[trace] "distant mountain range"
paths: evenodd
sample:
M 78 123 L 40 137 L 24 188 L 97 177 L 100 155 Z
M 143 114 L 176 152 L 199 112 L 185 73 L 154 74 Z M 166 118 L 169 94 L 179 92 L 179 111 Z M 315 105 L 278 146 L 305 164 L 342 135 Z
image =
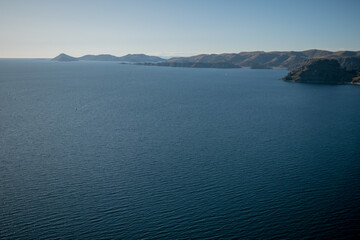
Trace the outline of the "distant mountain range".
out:
M 165 59 L 155 56 L 151 56 L 143 54 L 129 54 L 121 57 L 117 57 L 112 55 L 107 54 L 95 55 L 87 55 L 77 58 L 61 53 L 61 54 L 51 60 L 66 62 L 83 60 L 81 61 L 116 61 L 120 62 L 141 63 L 156 63 L 160 62 L 165 61 Z
M 80 60 L 85 61 L 113 61 L 133 63 L 145 65 L 180 67 L 205 68 L 246 68 L 261 69 L 282 68 L 290 70 L 294 70 L 306 64 L 315 59 L 334 59 L 338 61 L 341 67 L 347 70 L 360 70 L 360 51 L 338 51 L 334 52 L 314 49 L 313 50 L 301 51 L 282 51 L 266 52 L 260 51 L 235 53 L 213 54 L 204 54 L 188 57 L 175 57 L 167 60 L 156 56 L 151 56 L 143 54 L 130 54 L 120 57 L 107 54 L 95 55 L 86 55 L 78 58 L 72 57 L 63 53 L 52 59 L 58 61 L 76 61 Z
M 342 67 L 348 70 L 360 70 L 360 51 L 339 51 L 335 52 L 313 49 L 314 50 L 300 51 L 283 51 L 265 52 L 261 51 L 249 52 L 214 54 L 204 54 L 188 57 L 179 57 L 173 58 L 157 63 L 146 63 L 146 65 L 181 67 L 192 67 L 215 68 L 244 68 L 242 67 L 259 69 L 276 68 L 282 68 L 292 70 L 302 66 L 315 59 L 334 59 L 338 61 Z
M 69 56 L 63 53 L 52 59 L 58 61 L 110 61 L 114 61 L 132 63 L 143 65 L 181 67 L 204 68 L 252 68 L 259 69 L 282 68 L 291 70 L 287 76 L 282 79 L 286 81 L 312 83 L 339 84 L 360 84 L 360 51 L 340 51 L 334 52 L 314 49 L 305 51 L 287 51 L 265 52 L 260 51 L 252 52 L 244 52 L 229 54 L 204 54 L 188 57 L 177 57 L 166 60 L 159 57 L 140 54 L 131 54 L 121 57 L 106 54 L 98 55 L 87 55 L 77 58 Z

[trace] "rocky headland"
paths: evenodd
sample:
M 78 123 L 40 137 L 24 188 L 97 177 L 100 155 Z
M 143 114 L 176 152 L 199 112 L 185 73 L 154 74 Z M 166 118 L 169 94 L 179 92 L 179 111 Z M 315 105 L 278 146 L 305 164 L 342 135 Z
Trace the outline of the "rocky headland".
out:
M 296 82 L 306 83 L 329 84 L 360 84 L 360 78 L 359 71 L 353 70 L 348 71 L 344 68 L 342 68 L 340 64 L 337 60 L 331 59 L 316 59 L 318 60 L 313 60 L 291 72 L 281 80 Z

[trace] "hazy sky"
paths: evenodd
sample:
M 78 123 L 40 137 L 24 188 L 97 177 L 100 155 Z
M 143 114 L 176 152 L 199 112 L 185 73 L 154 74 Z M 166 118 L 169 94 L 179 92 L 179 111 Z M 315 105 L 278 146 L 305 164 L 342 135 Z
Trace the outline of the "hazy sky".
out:
M 202 53 L 217 53 L 261 50 L 265 51 L 280 50 L 304 50 L 313 48 L 331 50 L 360 50 L 360 0 L 262 0 L 160 0 L 128 1 L 84 0 L 60 1 L 50 0 L 39 1 L 25 0 L 0 0 L 0 57 L 53 57 L 63 52 L 76 57 L 88 54 L 110 53 L 119 56 L 131 53 L 141 53 L 165 56 L 184 56 Z

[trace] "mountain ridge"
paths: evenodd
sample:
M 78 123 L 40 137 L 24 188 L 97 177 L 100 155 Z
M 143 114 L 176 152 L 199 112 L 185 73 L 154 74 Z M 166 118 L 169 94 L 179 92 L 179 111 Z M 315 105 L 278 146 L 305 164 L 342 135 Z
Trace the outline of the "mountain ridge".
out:
M 78 60 L 85 61 L 117 61 L 121 62 L 140 63 L 144 63 L 148 62 L 155 63 L 161 62 L 166 60 L 164 59 L 156 56 L 152 56 L 143 54 L 128 54 L 124 56 L 119 57 L 112 55 L 108 54 L 92 55 L 86 55 L 77 58 L 61 53 L 61 54 L 52 59 L 52 60 L 57 61 L 62 61 L 66 62 L 71 61 L 80 61 Z
M 211 54 L 203 54 L 187 57 L 179 57 L 171 58 L 163 62 L 151 64 L 145 64 L 148 65 L 182 67 L 197 67 L 198 65 L 205 66 L 207 65 L 213 68 L 222 68 L 230 66 L 237 68 L 282 68 L 292 70 L 304 65 L 314 59 L 337 59 L 342 67 L 348 70 L 360 70 L 360 51 L 339 51 L 333 52 L 325 50 L 311 49 L 310 50 L 300 51 L 274 51 L 268 52 L 260 51 L 233 53 Z

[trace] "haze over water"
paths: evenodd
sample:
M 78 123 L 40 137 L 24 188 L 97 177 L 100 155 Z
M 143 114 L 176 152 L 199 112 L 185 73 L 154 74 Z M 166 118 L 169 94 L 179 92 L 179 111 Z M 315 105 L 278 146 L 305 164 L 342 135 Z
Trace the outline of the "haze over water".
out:
M 64 63 L 45 60 L 19 60 L 0 59 L 0 239 L 7 239 L 104 239 L 108 238 L 135 239 L 243 238 L 268 239 L 274 238 L 291 239 L 308 238 L 331 239 L 360 237 L 358 228 L 360 200 L 359 182 L 360 164 L 360 88 L 355 86 L 295 84 L 279 81 L 288 72 L 284 70 L 216 69 L 195 69 L 137 66 L 105 62 L 78 62 Z

